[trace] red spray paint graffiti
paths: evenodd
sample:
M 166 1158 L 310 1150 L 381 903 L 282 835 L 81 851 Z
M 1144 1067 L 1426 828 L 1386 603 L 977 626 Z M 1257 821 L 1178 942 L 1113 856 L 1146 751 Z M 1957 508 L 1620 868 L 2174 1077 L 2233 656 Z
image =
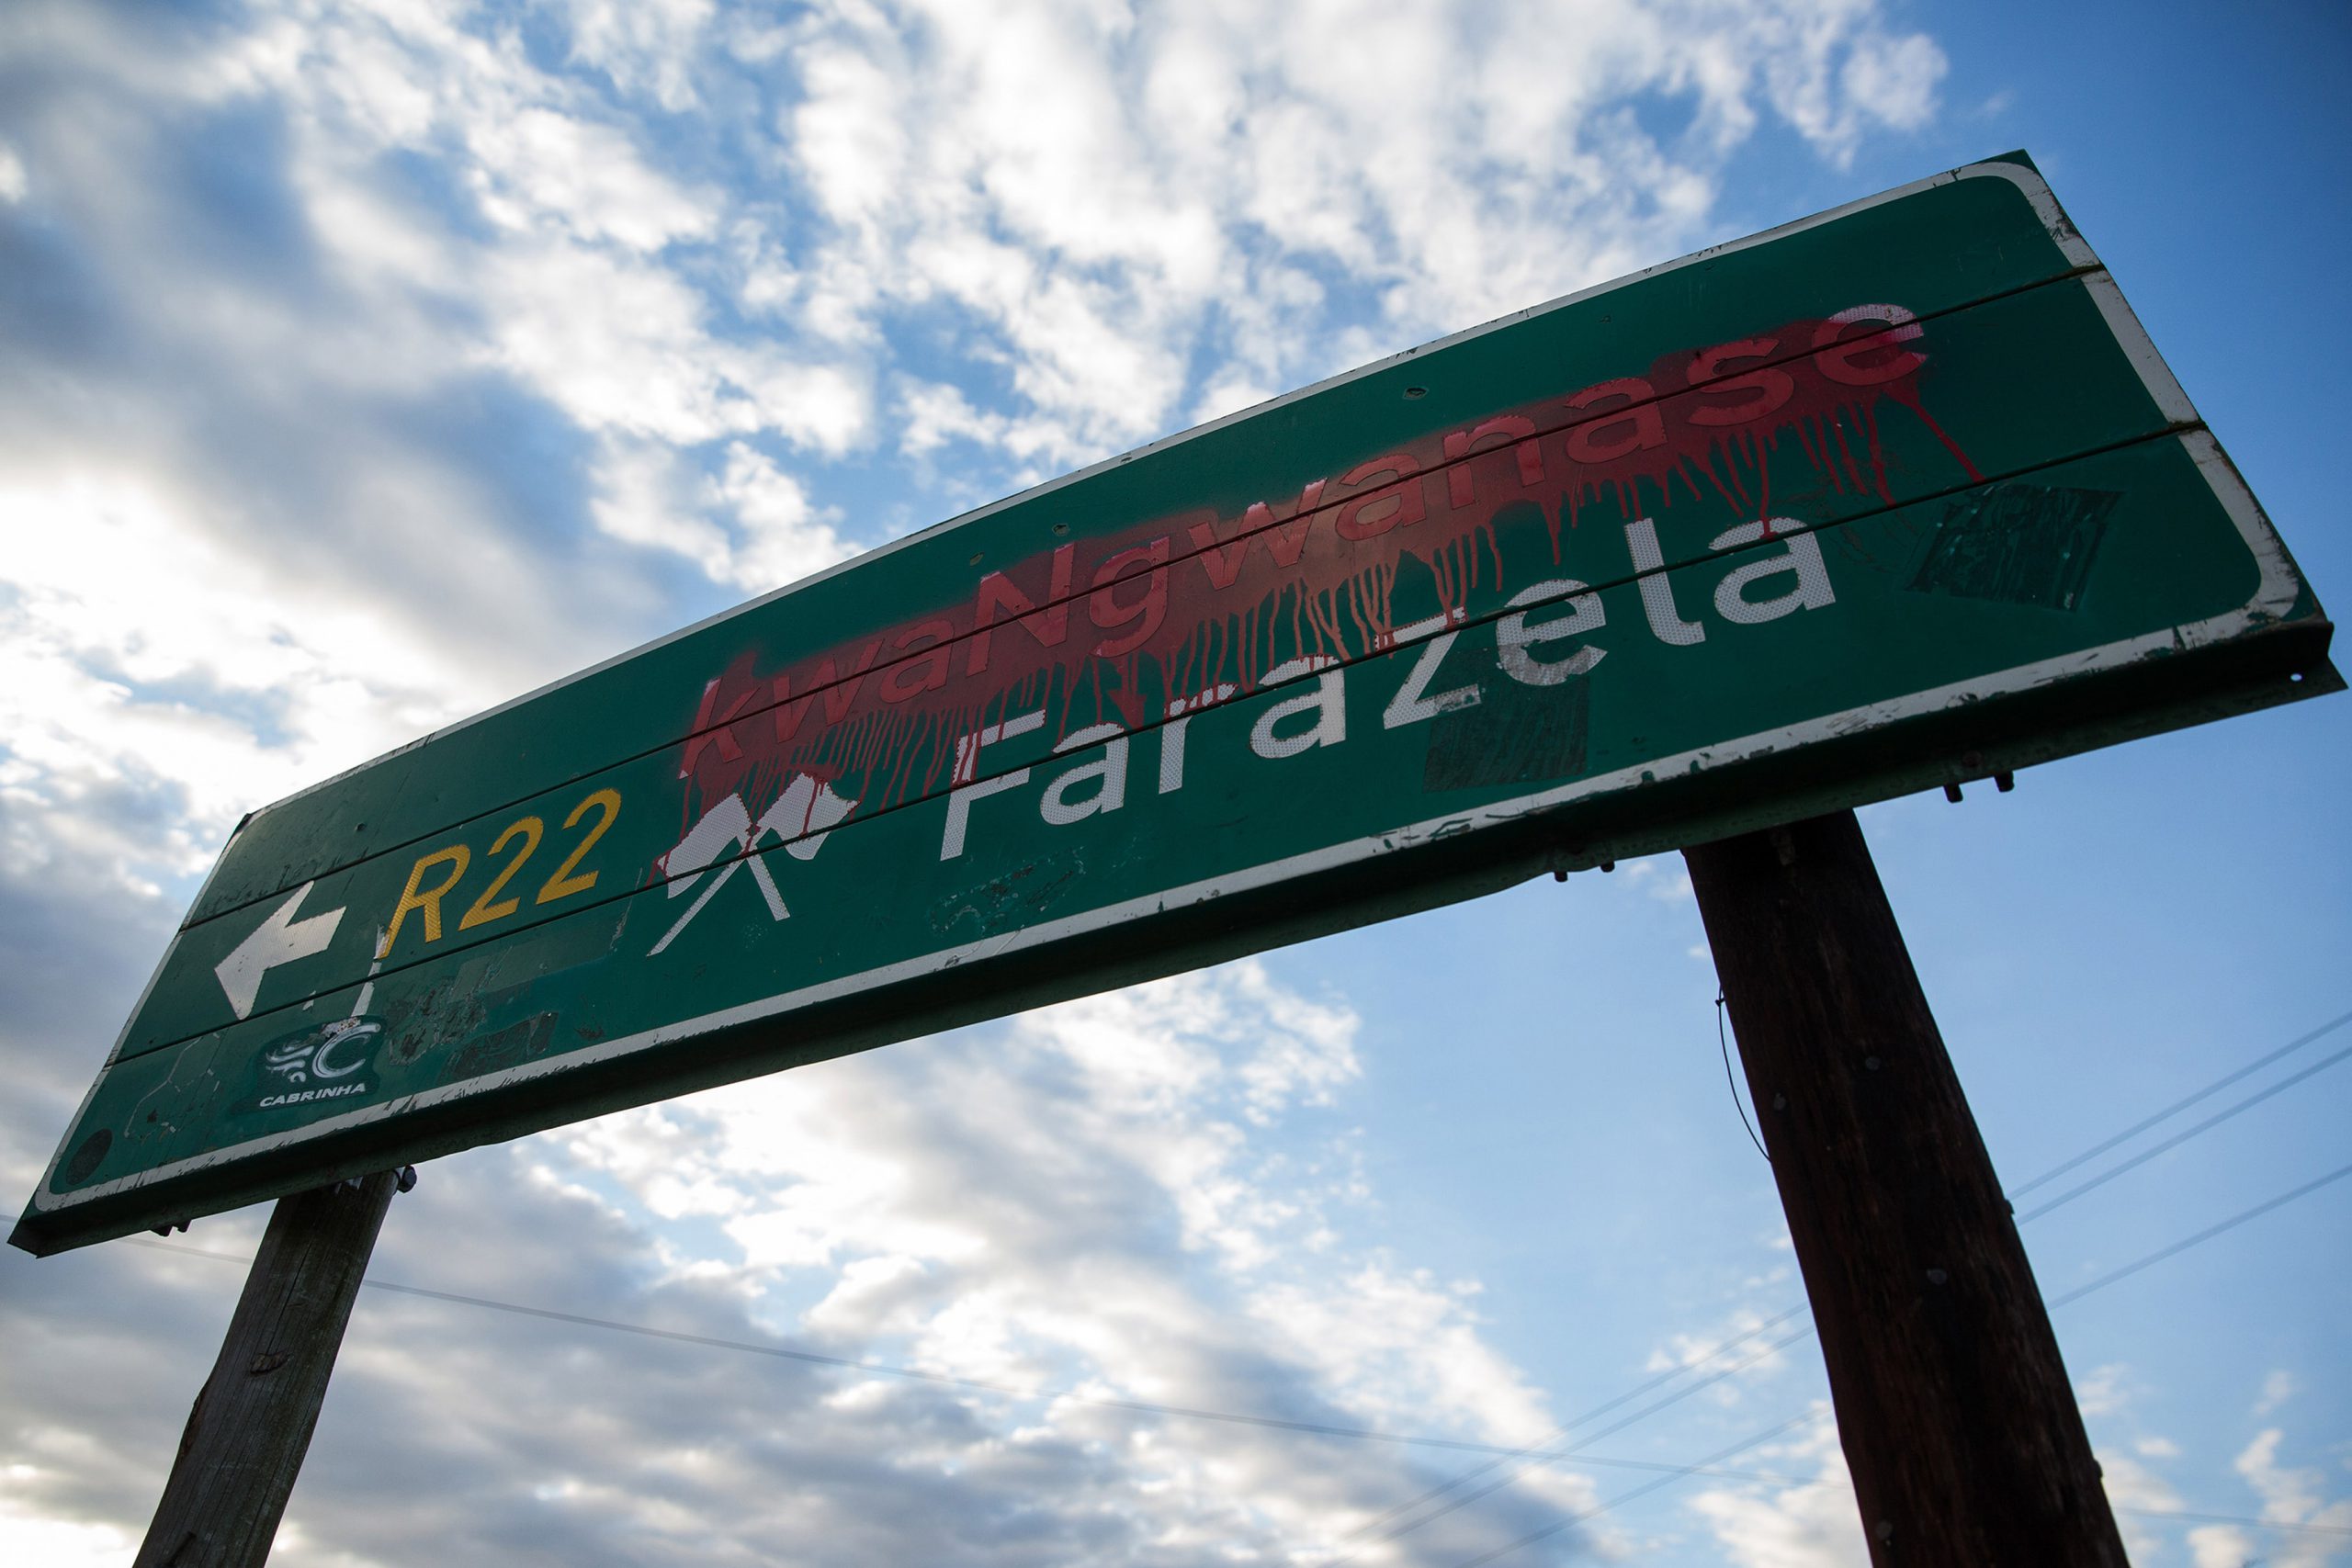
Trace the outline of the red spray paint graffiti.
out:
M 1501 586 L 1496 517 L 1509 506 L 1540 507 L 1557 563 L 1563 527 L 1606 496 L 1629 518 L 1672 503 L 1678 485 L 1694 501 L 1711 492 L 1744 518 L 1772 517 L 1770 457 L 1787 439 L 1830 491 L 1892 500 L 1878 425 L 1882 399 L 1903 406 L 1976 479 L 1981 476 L 1921 404 L 1922 325 L 1899 306 L 1868 305 L 1658 360 L 1645 376 L 1619 378 L 1419 439 L 1329 479 L 1308 480 L 1287 506 L 1258 502 L 1230 523 L 1208 510 L 1162 518 L 1054 550 L 980 579 L 972 599 L 768 673 L 750 649 L 705 686 L 680 758 L 685 826 L 729 795 L 741 795 L 755 818 L 798 776 L 842 787 L 862 816 L 965 781 L 973 760 L 958 739 L 1057 700 L 1057 734 L 1112 716 L 1129 729 L 1162 717 L 1161 705 L 1250 692 L 1277 659 L 1359 655 L 1392 645 L 1395 587 L 1408 557 L 1429 574 L 1446 614 L 1458 617 L 1477 588 Z

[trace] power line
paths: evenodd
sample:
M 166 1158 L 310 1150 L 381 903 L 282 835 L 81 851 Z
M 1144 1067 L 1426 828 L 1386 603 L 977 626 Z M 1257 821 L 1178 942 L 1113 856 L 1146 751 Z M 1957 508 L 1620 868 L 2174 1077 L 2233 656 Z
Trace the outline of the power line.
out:
M 2276 1196 L 2180 1240 L 2158 1249 L 2078 1289 L 2047 1303 L 2052 1309 L 2076 1301 L 2352 1174 L 2352 1165 L 2348 1165 Z M 1454 1567 L 1475 1568 L 1559 1531 L 1595 1514 L 1655 1491 L 1774 1437 L 1812 1416 L 1810 1411 L 1703 1459 L 1685 1470 L 1629 1492 L 1597 1509 L 1574 1517 Z M 2215 1517 L 2229 1522 L 2265 1522 L 2234 1520 L 2225 1516 L 2201 1516 L 2181 1513 L 2181 1517 Z M 2338 1534 L 2335 1527 L 2318 1526 L 2308 1528 Z
M 1530 1452 L 1521 1468 L 1422 1516 L 1385 1532 L 1381 1540 L 1396 1540 L 1516 1482 L 1524 1472 L 1539 1464 L 1570 1461 L 1582 1462 L 1585 1456 L 1576 1449 Z M 1597 1441 L 1638 1422 L 1652 1414 L 1736 1373 L 1815 1333 L 1809 1326 L 1769 1345 L 1756 1354 L 1678 1392 L 1595 1434 L 1586 1441 Z M 1321 1568 L 1331 1568 L 1349 1560 L 1363 1542 L 1322 1563 Z M 1681 1467 L 1673 1467 L 1676 1477 L 1692 1472 Z M 1444 1491 L 1462 1483 L 1466 1476 L 1449 1483 Z M 1498 1460 L 1492 1468 L 1510 1461 Z M 1699 1461 L 1702 1466 L 1712 1463 L 1712 1460 Z
M 1197 1419 L 1357 1440 L 1433 1448 L 1510 1457 L 1526 1450 L 1500 1444 L 1342 1426 L 1020 1386 L 759 1342 L 699 1334 L 367 1278 L 360 1282 L 365 1288 L 522 1316 L 638 1336 L 669 1342 L 762 1356 L 857 1372 L 967 1389 L 1041 1403 L 1061 1402 L 1141 1414 Z M 250 1263 L 250 1258 L 145 1237 L 130 1237 L 132 1245 L 224 1262 Z
M 1536 1442 L 1469 1471 L 1387 1510 L 1349 1533 L 1344 1541 L 1353 1541 L 1427 1502 L 1476 1480 L 1514 1459 L 1532 1456 L 1581 1427 L 1639 1396 L 1687 1374 L 1785 1322 L 1810 1312 L 1808 1305 L 1801 1304 L 1769 1318 L 1749 1330 L 1674 1367 L 1558 1426 Z M 1347 1560 L 1353 1549 L 1326 1562 L 1325 1568 Z
M 2329 1067 L 2352 1056 L 2352 1045 L 2264 1089 L 2177 1134 L 2138 1154 L 2019 1217 L 2020 1224 L 2039 1216 L 2096 1189 Z
M 2347 1165 L 2265 1201 L 2111 1272 L 2086 1285 L 2047 1302 L 2052 1309 L 2069 1303 L 2188 1248 L 2211 1239 L 2352 1173 L 2352 1165 Z
M 1713 1453 L 1690 1465 L 1675 1467 L 1672 1472 L 1603 1503 L 1523 1536 L 1515 1540 L 1457 1564 L 1454 1568 L 1476 1568 L 1520 1550 L 1703 1471 L 1706 1467 L 1758 1445 L 1810 1419 L 1814 1413 L 1810 1409 L 1795 1417 Z
M 2096 1145 L 2064 1161 L 2008 1192 L 2013 1201 L 2116 1147 L 2214 1093 L 2278 1061 L 2351 1021 L 2352 1012 L 2346 1012 L 2280 1047 L 2221 1077 Z
M 2007 1193 L 2012 1200 L 2148 1130 L 2225 1088 L 2301 1049 L 2352 1020 L 2351 1011 L 2211 1082 L 2184 1098 Z M 2079 1198 L 2152 1158 L 2199 1135 L 2351 1055 L 2349 1048 L 2273 1085 L 2233 1107 L 2019 1216 L 2017 1223 L 2024 1224 Z M 1511 1461 L 1499 1457 L 1396 1506 L 1353 1531 L 1346 1540 L 1352 1541 L 1430 1501 L 1444 1495 Z M 1559 1455 L 1546 1456 L 1532 1446 L 1518 1456 L 1532 1461 L 1492 1485 L 1487 1486 L 1424 1517 L 1385 1533 L 1382 1540 L 1396 1540 L 1464 1506 L 1499 1490 L 1533 1463 L 1547 1462 Z M 1667 1373 L 1636 1390 L 1638 1393 L 1704 1363 L 1762 1329 L 1728 1343 L 1689 1365 Z M 1339 1556 L 1327 1560 L 1321 1568 L 1334 1568 L 1349 1560 L 1359 1548 L 1351 1545 Z M 1809 1310 L 1802 1305 L 1767 1323 L 1767 1327 Z M 1610 1435 L 1628 1423 L 1622 1423 L 1588 1440 Z M 1571 1427 L 1557 1428 L 1555 1436 L 1564 1436 Z M 1722 998 L 1717 998 L 1720 1036 Z M 1760 1357 L 1729 1370 L 1736 1372 Z M 1726 1046 L 1725 1068 L 1728 1080 L 1730 1071 Z M 1721 1381 L 1727 1372 L 1707 1381 Z M 1650 1408 L 1661 1408 L 1671 1399 Z M 1581 1425 L 1589 1416 L 1570 1425 Z M 1631 1393 L 1613 1403 L 1623 1403 Z
M 2112 1506 L 2115 1512 L 2154 1518 L 2214 1522 L 2245 1526 L 2272 1530 L 2352 1538 L 2352 1528 L 2319 1524 L 2273 1520 L 2246 1516 L 2188 1510 Z
M 758 1342 L 707 1336 L 365 1277 L 367 1288 L 492 1311 L 658 1339 L 1042 1402 L 1064 1402 L 1140 1414 L 1196 1419 L 1312 1435 L 1493 1455 L 1492 1461 L 1395 1507 L 1351 1533 L 1357 1536 L 1516 1460 L 1543 1463 L 1563 1461 L 1643 1468 L 1641 1461 L 1619 1461 L 1576 1451 L 1505 1445 L 1029 1388 Z M 2224 1077 L 2013 1190 L 2012 1197 L 2049 1181 L 2351 1021 L 2348 1012 Z M 2181 1240 L 2047 1303 L 2052 1308 L 2071 1303 L 2352 1173 L 2348 1166 Z M 2281 1081 L 2020 1217 L 2020 1224 L 2062 1205 L 2352 1055 L 2349 1048 Z M 1543 1440 L 1547 1443 L 1635 1397 L 1685 1374 L 1810 1308 L 1801 1304 L 1586 1413 Z M 1635 1413 L 1586 1439 L 1598 1441 L 1747 1368 L 1815 1332 L 1809 1327 Z M 219 1261 L 251 1263 L 248 1257 L 143 1237 L 130 1237 L 131 1244 Z M 1394 1540 L 1508 1484 L 1518 1472 L 1388 1534 Z M 1710 1460 L 1676 1469 L 1670 1479 L 1703 1472 Z M 1353 1549 L 1330 1562 L 1344 1562 Z
M 1811 1418 L 1809 1411 L 1687 1465 L 1659 1466 L 1566 1450 L 1532 1453 L 1497 1445 L 1032 1389 L 758 1343 L 706 1336 L 366 1278 L 363 1286 L 406 1295 L 665 1340 L 1042 1401 L 1066 1401 L 1091 1406 L 1358 1439 L 1494 1453 L 1501 1464 L 1524 1457 L 1536 1463 L 1562 1461 L 1626 1468 L 1658 1468 L 1660 1478 L 1456 1566 L 1477 1567 L 1693 1475 L 1709 1474 L 1736 1479 L 1766 1479 L 1750 1472 L 1722 1472 L 1714 1466 Z M 2349 1164 L 2163 1247 L 2048 1303 L 2051 1309 L 2068 1304 L 2352 1174 Z M 1813 1332 L 1809 1327 L 1595 1434 L 1592 1441 L 1616 1432 L 1683 1398 L 1737 1372 Z M 132 1237 L 134 1245 L 223 1262 L 251 1262 L 248 1258 L 143 1237 Z M 2225 1516 L 2139 1510 L 2151 1516 L 2189 1517 L 2352 1535 L 2331 1527 L 2286 1525 Z M 1395 1540 L 1517 1479 L 1516 1473 L 1391 1534 Z M 1710 1352 L 1697 1366 L 1794 1314 L 1792 1311 Z M 1578 1419 L 1580 1423 L 1679 1374 L 1678 1369 Z
M 1384 1431 L 1023 1387 L 761 1343 L 698 1334 L 366 1278 L 364 1288 L 652 1338 L 989 1393 L 1037 1402 L 1070 1403 L 1135 1413 L 1216 1421 L 1338 1438 L 1496 1454 L 1503 1461 L 1528 1455 L 1630 1469 L 1672 1469 L 1679 1475 L 1690 1469 L 1577 1452 L 1544 1453 L 1540 1448 L 1510 1449 L 1498 1444 Z M 1595 1441 L 1804 1337 L 1810 1329 L 1770 1345 L 1761 1353 L 1595 1435 Z M 146 1237 L 130 1237 L 131 1245 L 221 1262 L 250 1263 L 251 1258 Z M 1786 1313 L 1709 1353 L 1700 1363 L 1795 1314 Z M 1580 1417 L 1589 1420 L 1664 1380 L 1657 1380 Z M 1718 1472 L 1736 1479 L 1770 1479 L 1752 1472 Z

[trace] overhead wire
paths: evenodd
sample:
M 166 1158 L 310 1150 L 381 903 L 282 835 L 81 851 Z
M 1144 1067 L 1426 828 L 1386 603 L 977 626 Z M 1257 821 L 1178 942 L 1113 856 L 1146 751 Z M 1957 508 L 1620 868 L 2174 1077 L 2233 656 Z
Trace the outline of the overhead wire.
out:
M 2113 1506 L 2114 1512 L 2154 1518 L 2223 1523 L 2286 1532 L 2352 1538 L 2352 1528 L 2314 1523 L 2267 1519 L 2247 1516 L 2180 1509 L 2163 1509 L 2142 1506 Z
M 2352 1011 L 2346 1011 L 2304 1034 L 2218 1078 L 2097 1145 L 2064 1161 L 2011 1190 L 2007 1195 L 2013 1201 L 2104 1154 L 2225 1088 L 2303 1048 L 2352 1021 Z
M 2070 1170 L 2149 1130 L 2227 1087 L 2317 1041 L 2352 1019 L 2352 1012 L 2346 1012 L 2278 1048 L 2225 1074 L 2080 1155 L 2075 1156 L 2007 1194 L 2010 1199 Z M 2351 1047 L 2273 1085 L 2160 1145 L 2128 1160 L 2019 1216 L 2017 1223 L 2022 1225 L 2083 1196 L 2152 1158 L 2215 1127 L 2290 1087 L 2311 1077 L 2351 1055 Z M 1511 1461 L 1498 1458 L 1429 1490 L 1401 1505 L 1397 1505 L 1345 1538 L 1351 1541 Z M 1381 1534 L 1382 1540 L 1397 1540 L 1471 1502 L 1498 1491 L 1535 1464 L 1552 1462 L 1555 1456 L 1542 1455 L 1532 1448 L 1520 1456 L 1529 1461 L 1513 1471 L 1512 1474 L 1467 1496 Z M 1338 1556 L 1325 1561 L 1319 1568 L 1334 1568 L 1349 1560 L 1362 1547 L 1360 1543 L 1351 1545 Z M 2131 1267 L 2135 1269 L 2162 1259 L 2153 1256 Z M 1720 994 L 1716 1001 L 1720 1036 L 1722 1021 L 1723 999 Z M 1781 1314 L 1778 1322 L 1810 1309 L 1801 1307 Z M 2301 1195 L 2300 1190 L 2274 1201 L 2272 1206 Z M 1702 1364 L 1718 1352 L 1713 1352 L 1698 1363 Z M 2181 1246 L 2195 1245 L 2194 1238 Z M 1728 1078 L 1729 1067 L 1726 1051 L 1726 1074 Z M 2322 1179 L 2321 1186 L 2333 1177 Z M 1803 1332 L 1792 1338 L 1804 1338 Z M 1719 1376 L 1708 1382 L 1721 1381 Z M 1754 1363 L 1741 1362 L 1742 1367 Z
M 1770 1165 L 1771 1160 L 1747 1114 L 1746 1105 L 1741 1100 L 1729 1058 L 1727 1035 L 1725 1028 L 1726 996 L 1719 990 L 1715 1002 L 1719 1045 L 1727 1084 L 1743 1127 L 1759 1155 Z
M 2052 1309 L 2071 1303 L 2271 1212 L 2352 1173 L 2352 1164 L 2285 1191 L 2154 1252 L 2048 1303 Z M 1687 1472 L 1663 1477 L 1604 1505 L 1483 1554 L 1455 1564 L 1453 1568 L 1476 1568 L 1599 1514 L 1699 1472 L 1699 1469 L 1758 1445 L 1811 1417 L 1811 1410 L 1700 1461 Z M 2315 1527 L 2331 1532 L 2334 1527 Z
M 1760 1323 L 1746 1332 L 1719 1344 L 1701 1355 L 1687 1359 L 1661 1373 L 1555 1427 L 1534 1442 L 1462 1474 L 1403 1504 L 1399 1504 L 1350 1532 L 1342 1540 L 1353 1540 L 1428 1501 L 1476 1480 L 1514 1459 L 1534 1455 L 1581 1427 L 1649 1392 L 1683 1376 L 1792 1318 L 1807 1314 L 1811 1308 L 1801 1303 Z M 1344 1554 L 1330 1562 L 1346 1561 Z
M 1059 1390 L 1037 1390 L 759 1343 L 678 1331 L 378 1280 L 363 1279 L 362 1287 L 447 1303 L 682 1343 L 977 1390 L 1042 1402 L 1078 1404 L 1130 1412 L 1238 1424 L 1339 1438 L 1498 1453 L 1505 1460 L 1534 1450 L 1507 1450 L 1501 1445 L 1302 1422 L 1258 1416 L 1085 1395 Z M 1764 1472 L 1714 1469 L 1579 1452 L 1573 1455 L 1578 1462 L 1607 1468 L 1670 1472 L 1676 1476 L 1701 1472 L 1724 1479 L 1773 1483 L 1790 1479 Z M 143 1237 L 131 1237 L 132 1245 L 216 1261 L 249 1264 L 249 1257 Z M 1770 1326 L 1769 1323 L 1728 1344 L 1736 1344 Z M 1602 1411 L 1623 1403 L 1630 1393 L 1598 1408 Z
M 764 1343 L 709 1336 L 369 1278 L 360 1280 L 364 1288 L 533 1318 L 865 1373 L 975 1390 L 1033 1402 L 1054 1402 L 1359 1440 L 1488 1454 L 1491 1461 L 1395 1507 L 1351 1533 L 1362 1537 L 1381 1524 L 1516 1461 L 1528 1461 L 1513 1475 L 1388 1534 L 1396 1539 L 1507 1484 L 1532 1464 L 1561 1461 L 1645 1468 L 1644 1463 L 1545 1447 L 1578 1427 L 1702 1366 L 1810 1308 L 1800 1304 L 1582 1415 L 1533 1445 L 1506 1445 L 1019 1386 Z M 2230 1073 L 2013 1190 L 2012 1198 L 2072 1170 L 2352 1021 L 2349 1011 Z M 2270 1087 L 2020 1216 L 2019 1224 L 2040 1217 L 2351 1055 L 2349 1047 Z M 2052 1308 L 2066 1304 L 2351 1174 L 2347 1165 L 2159 1250 L 2048 1303 Z M 1809 1326 L 1585 1438 L 1595 1442 L 1743 1370 L 1815 1332 Z M 131 1237 L 133 1245 L 226 1262 L 250 1262 L 250 1257 L 143 1237 Z M 1702 1472 L 1712 1459 L 1676 1470 L 1666 1481 Z M 1329 1561 L 1343 1562 L 1358 1546 Z
M 1069 1390 L 1030 1387 L 797 1348 L 788 1346 L 701 1334 L 396 1282 L 369 1276 L 360 1281 L 362 1288 L 671 1342 L 811 1364 L 827 1368 L 983 1392 L 1035 1403 L 1065 1403 L 1132 1413 L 1203 1420 L 1355 1440 L 1432 1448 L 1510 1457 L 1524 1450 L 1502 1444 L 1079 1393 Z M 250 1257 L 141 1236 L 126 1238 L 134 1246 L 224 1262 L 250 1263 Z
M 2140 1258 L 2071 1292 L 2048 1300 L 2050 1309 L 2064 1306 L 2224 1233 L 2352 1174 L 2352 1165 L 2347 1165 L 2241 1212 L 2223 1221 Z
M 1515 1483 L 1527 1471 L 1542 1464 L 1585 1460 L 1580 1444 L 1577 1449 L 1532 1451 L 1520 1457 L 1526 1461 L 1507 1474 L 1382 1534 L 1381 1541 L 1398 1540 Z M 1587 1443 L 1598 1441 L 1744 1370 L 1809 1337 L 1815 1331 L 1809 1326 L 1764 1347 L 1752 1356 L 1682 1389 L 1585 1439 Z M 1359 1541 L 1319 1564 L 1317 1568 L 1338 1568 L 1371 1541 Z M 1507 1459 L 1497 1461 L 1489 1469 L 1512 1461 Z M 1461 1477 L 1442 1491 L 1462 1483 Z
M 2052 1200 L 2018 1217 L 2020 1224 L 2038 1217 L 2103 1185 L 2351 1056 L 2352 1045 L 2268 1086 L 2184 1131 L 2124 1160 Z
M 1701 1472 L 1702 1469 L 1759 1445 L 1813 1418 L 1811 1410 L 1719 1450 L 1690 1465 L 1676 1467 L 1674 1472 L 1633 1489 L 1595 1506 L 1531 1532 L 1511 1542 L 1455 1564 L 1453 1568 L 1477 1568 L 1580 1524 Z

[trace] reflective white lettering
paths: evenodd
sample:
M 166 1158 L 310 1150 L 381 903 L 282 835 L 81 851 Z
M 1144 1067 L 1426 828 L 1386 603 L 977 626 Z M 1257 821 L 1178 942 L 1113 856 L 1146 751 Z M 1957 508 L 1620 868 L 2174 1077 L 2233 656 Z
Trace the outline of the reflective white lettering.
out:
M 1064 826 L 1095 814 L 1118 810 L 1125 803 L 1129 743 L 1120 725 L 1105 723 L 1080 728 L 1062 739 L 1054 749 L 1057 755 L 1102 742 L 1102 755 L 1057 777 L 1046 786 L 1039 804 L 1040 815 L 1046 823 Z M 1091 782 L 1099 786 L 1085 797 L 1073 801 L 1069 793 L 1074 786 Z
M 1461 633 L 1442 629 L 1464 618 L 1460 612 L 1452 612 L 1398 629 L 1395 640 L 1401 644 L 1430 637 L 1431 640 L 1383 714 L 1383 729 L 1391 729 L 1477 704 L 1482 695 L 1476 682 L 1429 694 L 1427 686 Z
M 1783 551 L 1744 563 L 1726 575 L 1714 590 L 1713 602 L 1718 614 L 1734 624 L 1753 625 L 1772 621 L 1800 609 L 1820 609 L 1834 603 L 1834 593 L 1816 538 L 1792 518 L 1772 519 L 1774 536 L 1785 542 Z M 1750 544 L 1765 537 L 1767 525 L 1759 522 L 1742 525 L 1722 534 L 1710 543 L 1710 549 L 1719 551 Z M 1756 601 L 1745 596 L 1747 585 L 1784 572 L 1794 575 L 1794 586 L 1776 595 Z
M 1530 649 L 1596 631 L 1606 623 L 1601 599 L 1585 582 L 1563 578 L 1537 583 L 1512 596 L 1508 603 L 1517 612 L 1502 618 L 1497 626 L 1498 661 L 1505 673 L 1521 683 L 1538 686 L 1556 685 L 1592 670 L 1606 654 L 1603 649 L 1588 645 L 1561 660 L 1538 660 Z M 1569 612 L 1566 616 L 1529 626 L 1527 609 L 1566 597 Z
M 1337 659 L 1327 655 L 1312 655 L 1288 660 L 1267 671 L 1260 685 L 1268 688 L 1318 671 L 1314 692 L 1272 705 L 1258 718 L 1250 735 L 1250 746 L 1259 756 L 1275 760 L 1290 757 L 1317 746 L 1340 744 L 1345 739 L 1344 680 Z M 1312 726 L 1288 736 L 1277 736 L 1276 728 L 1290 718 L 1309 713 L 1315 716 Z
M 1674 646 L 1690 646 L 1703 641 L 1706 635 L 1703 626 L 1681 619 L 1674 600 L 1652 519 L 1640 517 L 1623 525 L 1634 570 L 1640 575 L 1640 592 L 1650 629 L 1662 641 Z
M 1183 787 L 1186 752 L 1186 733 L 1191 715 L 1204 707 L 1229 700 L 1240 692 L 1238 684 L 1221 681 L 1203 692 L 1170 701 L 1167 705 L 1168 723 L 1162 726 L 1159 791 L 1162 795 L 1171 794 Z
M 989 780 L 962 784 L 950 790 L 940 858 L 943 862 L 960 857 L 966 846 L 971 807 L 978 800 L 1020 786 L 1029 779 L 1030 770 L 1023 767 Z M 978 752 L 984 746 L 1041 728 L 1046 720 L 1043 708 L 1007 719 L 959 739 L 957 742 L 956 777 L 968 780 L 976 775 Z

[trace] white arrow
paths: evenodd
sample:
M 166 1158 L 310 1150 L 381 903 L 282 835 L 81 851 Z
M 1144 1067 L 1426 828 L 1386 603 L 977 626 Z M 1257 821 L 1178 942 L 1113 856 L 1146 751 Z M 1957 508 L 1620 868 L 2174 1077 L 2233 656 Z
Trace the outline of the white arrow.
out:
M 216 974 L 237 1017 L 243 1020 L 251 1014 L 263 976 L 272 967 L 319 953 L 328 946 L 345 909 L 337 908 L 295 922 L 291 916 L 314 884 L 307 882 L 216 966 Z

